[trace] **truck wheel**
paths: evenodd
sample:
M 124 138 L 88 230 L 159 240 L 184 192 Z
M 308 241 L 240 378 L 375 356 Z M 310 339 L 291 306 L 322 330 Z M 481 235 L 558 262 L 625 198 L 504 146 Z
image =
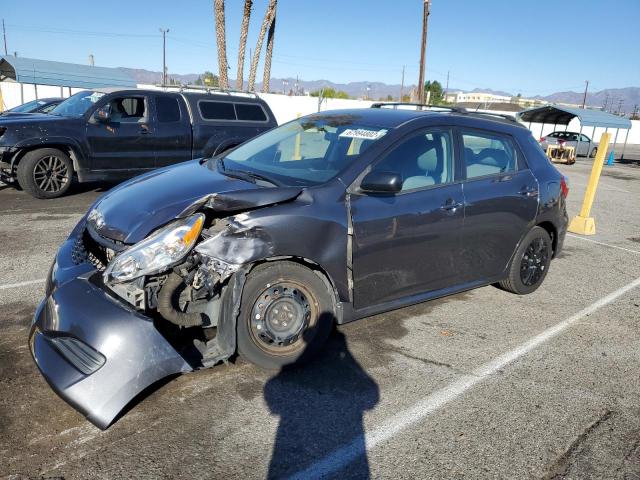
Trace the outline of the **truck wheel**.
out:
M 597 147 L 595 147 L 591 150 L 590 155 L 591 158 L 595 158 L 595 157 L 597 153 Z
M 240 313 L 237 326 L 239 354 L 256 365 L 265 369 L 279 369 L 288 365 L 303 363 L 314 356 L 328 338 L 334 319 L 334 312 L 332 296 L 323 280 L 311 270 L 295 262 L 283 261 L 262 264 L 255 268 L 248 276 L 243 290 Z
M 499 282 L 500 287 L 508 291 L 521 295 L 532 293 L 541 285 L 548 271 L 552 255 L 552 242 L 548 233 L 545 229 L 536 226 L 527 234 L 521 243 L 513 258 L 509 268 L 509 274 L 507 279 Z
M 73 177 L 73 165 L 71 160 L 68 155 L 59 150 L 50 148 L 44 148 L 31 151 L 25 154 L 18 165 L 17 174 L 17 180 L 21 187 L 28 193 L 34 197 L 43 199 L 54 198 L 61 196 L 70 188 Z

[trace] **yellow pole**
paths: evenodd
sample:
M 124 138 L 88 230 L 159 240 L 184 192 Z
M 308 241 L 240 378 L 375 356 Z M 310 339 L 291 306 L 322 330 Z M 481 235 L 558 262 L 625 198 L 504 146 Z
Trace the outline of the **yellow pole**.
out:
M 300 132 L 296 134 L 294 149 L 293 161 L 294 160 L 300 160 L 301 158 L 301 134 Z M 300 118 L 301 114 L 297 112 L 297 118 Z
M 4 103 L 3 98 L 1 85 L 0 87 L 0 112 L 3 112 L 4 110 Z
M 595 219 L 589 216 L 591 211 L 598 183 L 606 156 L 611 134 L 605 132 L 601 137 L 586 190 L 580 214 L 574 217 L 571 221 L 568 230 L 571 232 L 584 235 L 595 235 Z

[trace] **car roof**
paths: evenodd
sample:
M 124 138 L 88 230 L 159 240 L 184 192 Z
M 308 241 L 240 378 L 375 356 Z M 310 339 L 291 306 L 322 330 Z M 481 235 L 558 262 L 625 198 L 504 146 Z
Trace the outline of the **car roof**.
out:
M 410 122 L 428 119 L 450 123 L 452 118 L 467 120 L 462 122 L 468 127 L 470 121 L 476 126 L 496 130 L 500 130 L 505 127 L 522 128 L 527 128 L 516 121 L 477 112 L 418 110 L 382 108 L 360 108 L 353 109 L 323 111 L 309 115 L 310 118 L 325 117 L 331 117 L 352 116 L 357 118 L 356 122 L 364 126 L 373 126 L 381 128 L 396 128 Z

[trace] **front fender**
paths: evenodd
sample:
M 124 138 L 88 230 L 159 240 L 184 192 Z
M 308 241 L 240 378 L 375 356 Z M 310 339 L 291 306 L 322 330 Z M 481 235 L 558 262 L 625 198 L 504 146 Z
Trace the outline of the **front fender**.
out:
M 85 159 L 88 158 L 86 154 L 86 149 L 74 138 L 62 136 L 44 136 L 40 138 L 30 138 L 22 140 L 16 143 L 14 148 L 21 150 L 32 150 L 36 148 L 56 148 L 60 146 L 64 146 L 72 150 L 74 154 L 72 159 L 74 162 L 74 169 L 76 172 L 87 167 Z M 12 167 L 18 161 L 21 155 L 14 155 L 12 162 Z

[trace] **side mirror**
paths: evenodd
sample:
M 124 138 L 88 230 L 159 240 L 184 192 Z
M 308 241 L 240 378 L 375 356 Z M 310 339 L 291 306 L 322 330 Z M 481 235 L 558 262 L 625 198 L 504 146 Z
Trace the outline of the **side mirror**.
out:
M 110 104 L 106 104 L 95 111 L 94 115 L 93 115 L 95 120 L 102 123 L 106 123 L 110 121 L 111 117 L 111 106 Z
M 399 174 L 391 172 L 372 171 L 364 177 L 360 185 L 360 190 L 369 193 L 383 193 L 390 194 L 399 192 L 402 188 L 402 178 Z

